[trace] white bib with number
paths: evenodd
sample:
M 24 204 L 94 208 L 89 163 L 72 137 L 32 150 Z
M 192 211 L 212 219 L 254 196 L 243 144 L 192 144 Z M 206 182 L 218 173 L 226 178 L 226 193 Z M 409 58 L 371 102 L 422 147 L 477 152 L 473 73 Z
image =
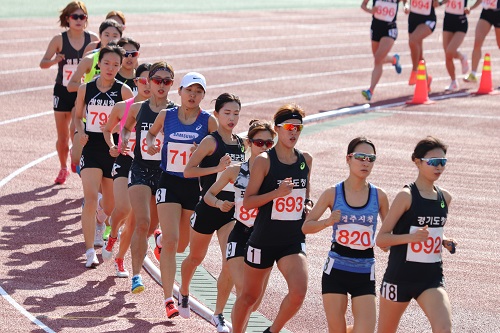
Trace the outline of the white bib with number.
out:
M 457 15 L 464 15 L 464 0 L 450 0 L 446 3 L 445 12 L 447 13 Z
M 485 9 L 497 9 L 498 7 L 498 0 L 482 0 L 482 7 Z
M 258 212 L 258 208 L 254 208 L 249 211 L 246 210 L 243 206 L 243 198 L 235 196 L 235 218 L 239 221 L 244 224 L 248 227 L 252 227 L 253 226 Z
M 86 120 L 86 130 L 90 132 L 102 133 L 102 129 L 106 125 L 113 106 L 92 105 L 88 105 L 87 109 Z
M 376 1 L 375 6 L 374 17 L 379 20 L 387 22 L 392 22 L 394 19 L 396 15 L 397 11 L 397 3 L 388 2 L 384 1 Z
M 188 161 L 191 156 L 191 151 L 192 143 L 186 143 L 168 142 L 167 161 L 167 171 L 174 172 L 183 172 Z
M 411 0 L 410 11 L 413 13 L 427 16 L 428 15 L 430 14 L 432 6 L 432 1 L 434 0 Z
M 271 219 L 275 220 L 290 221 L 295 221 L 301 219 L 303 213 L 306 190 L 304 187 L 299 189 L 293 189 L 291 193 L 284 197 L 280 197 L 273 200 L 273 203 L 271 215 Z
M 357 250 L 365 250 L 374 246 L 374 235 L 373 228 L 370 226 L 361 225 L 357 224 L 341 224 L 337 226 L 336 235 L 336 242 L 344 246 Z
M 143 160 L 156 161 L 160 161 L 161 159 L 161 150 L 155 154 L 151 155 L 147 153 L 148 148 L 146 138 L 148 131 L 142 130 L 141 131 L 141 137 L 143 138 L 141 144 L 141 155 Z M 163 146 L 164 136 L 163 132 L 160 131 L 156 137 L 155 141 L 155 145 L 159 146 L 160 148 Z
M 407 254 L 406 259 L 407 261 L 425 263 L 431 263 L 440 262 L 442 259 L 441 255 L 442 253 L 443 227 L 437 228 L 428 228 L 429 235 L 426 241 L 417 243 L 408 243 L 407 248 Z M 410 226 L 410 234 L 415 232 L 422 227 Z
M 235 192 L 234 184 L 233 183 L 229 183 L 225 185 L 225 187 L 221 190 L 224 191 L 231 192 Z M 216 181 L 219 180 L 220 176 L 221 176 L 222 172 L 218 172 L 216 177 Z M 230 165 L 233 165 L 240 162 L 237 161 L 231 161 Z
M 62 82 L 63 86 L 67 86 L 71 79 L 77 68 L 77 65 L 71 64 L 67 64 L 63 65 L 63 78 Z

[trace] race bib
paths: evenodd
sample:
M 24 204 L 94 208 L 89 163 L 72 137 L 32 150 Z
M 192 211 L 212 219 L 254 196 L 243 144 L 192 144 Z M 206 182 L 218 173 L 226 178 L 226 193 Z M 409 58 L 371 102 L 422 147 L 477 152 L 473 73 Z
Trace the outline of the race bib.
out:
M 445 12 L 447 13 L 457 15 L 464 15 L 464 0 L 450 0 L 446 3 Z
M 141 142 L 141 156 L 143 160 L 158 161 L 162 160 L 161 159 L 161 150 L 155 154 L 151 155 L 147 153 L 148 147 L 146 138 L 148 131 L 142 130 L 141 131 L 141 137 L 143 138 Z M 155 145 L 159 146 L 160 148 L 163 146 L 164 136 L 163 132 L 159 132 L 155 139 Z
M 63 86 L 67 86 L 73 75 L 76 71 L 77 67 L 77 65 L 71 64 L 66 64 L 64 65 L 63 66 L 63 80 L 62 82 Z
M 373 227 L 356 224 L 339 224 L 336 233 L 336 242 L 344 246 L 357 250 L 365 250 L 371 248 L 375 246 Z
M 136 132 L 134 131 L 130 133 L 128 144 L 127 146 L 129 150 L 127 154 L 128 155 L 133 158 L 134 158 L 134 151 L 136 143 Z
M 428 15 L 430 14 L 432 6 L 432 0 L 411 0 L 410 11 L 413 13 L 427 16 Z
M 482 7 L 485 9 L 497 9 L 498 7 L 498 0 L 482 0 Z
M 396 15 L 397 11 L 397 3 L 388 2 L 384 1 L 376 1 L 374 9 L 375 9 L 373 15 L 376 19 L 387 22 L 392 22 L 394 19 Z
M 235 219 L 236 219 L 247 226 L 247 227 L 251 227 L 253 226 L 258 212 L 258 208 L 254 208 L 249 211 L 246 210 L 243 206 L 243 198 L 236 198 L 235 196 Z
M 304 202 L 306 191 L 305 187 L 298 189 L 293 189 L 291 193 L 284 197 L 280 197 L 273 200 L 273 203 L 271 215 L 271 219 L 276 220 L 289 221 L 293 221 L 300 220 L 302 216 L 304 207 Z
M 109 115 L 111 112 L 112 106 L 93 105 L 89 105 L 87 109 L 86 120 L 86 130 L 90 132 L 102 133 L 102 129 L 106 124 L 108 120 Z
M 426 241 L 417 243 L 408 243 L 407 248 L 407 253 L 406 260 L 408 261 L 424 263 L 431 263 L 440 262 L 441 260 L 443 233 L 443 227 L 437 228 L 428 228 L 429 235 Z M 410 226 L 410 234 L 415 232 L 422 227 Z
M 167 171 L 174 172 L 183 172 L 188 161 L 191 156 L 191 151 L 192 143 L 186 143 L 168 142 L 167 153 Z

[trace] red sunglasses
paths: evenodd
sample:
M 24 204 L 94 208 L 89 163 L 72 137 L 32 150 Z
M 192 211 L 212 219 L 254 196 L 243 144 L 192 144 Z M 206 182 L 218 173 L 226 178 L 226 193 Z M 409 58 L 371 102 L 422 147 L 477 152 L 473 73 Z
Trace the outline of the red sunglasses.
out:
M 260 148 L 264 146 L 264 144 L 267 148 L 271 148 L 274 144 L 274 141 L 272 140 L 252 139 L 248 140 L 255 145 Z
M 173 80 L 170 78 L 163 78 L 157 77 L 153 77 L 149 79 L 154 83 L 158 85 L 161 85 L 162 82 L 165 85 L 169 85 L 173 83 Z
M 281 127 L 284 129 L 288 131 L 292 131 L 295 130 L 298 132 L 302 131 L 302 130 L 304 126 L 303 124 L 295 124 L 287 123 L 283 123 L 276 126 Z
M 139 83 L 144 84 L 142 85 L 147 85 L 148 83 L 148 78 L 144 77 L 136 77 L 134 80 Z

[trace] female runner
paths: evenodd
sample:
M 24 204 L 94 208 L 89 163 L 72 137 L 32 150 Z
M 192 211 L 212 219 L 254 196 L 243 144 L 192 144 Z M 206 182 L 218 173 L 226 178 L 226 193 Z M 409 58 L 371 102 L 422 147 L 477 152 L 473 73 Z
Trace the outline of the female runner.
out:
M 223 212 L 227 212 L 234 207 L 234 216 L 236 223 L 228 238 L 225 255 L 227 261 L 227 265 L 236 289 L 236 294 L 240 295 L 243 289 L 244 277 L 243 272 L 245 263 L 244 262 L 245 250 L 246 244 L 253 230 L 254 221 L 258 211 L 257 207 L 248 211 L 243 206 L 243 199 L 246 188 L 247 188 L 250 175 L 250 169 L 258 155 L 271 148 L 274 144 L 273 140 L 276 135 L 275 131 L 270 123 L 257 120 L 251 120 L 247 136 L 247 144 L 250 149 L 251 156 L 246 162 L 230 166 L 222 173 L 220 177 L 208 190 L 204 196 L 204 202 L 209 205 L 219 209 Z M 223 200 L 218 198 L 219 194 L 226 188 L 234 183 L 234 198 Z M 255 304 L 252 311 L 257 309 L 264 293 L 262 292 L 261 297 Z M 267 281 L 265 281 L 263 289 L 267 285 Z
M 113 189 L 115 202 L 115 206 L 110 218 L 111 231 L 107 242 L 105 246 L 102 250 L 102 256 L 104 261 L 110 260 L 113 255 L 113 247 L 118 238 L 118 232 L 121 226 L 126 223 L 125 227 L 120 237 L 120 247 L 115 259 L 115 263 L 116 273 L 118 277 L 128 277 L 128 272 L 124 267 L 123 260 L 126 252 L 130 246 L 130 241 L 135 225 L 135 220 L 131 210 L 131 206 L 129 196 L 123 194 L 128 192 L 128 177 L 131 164 L 134 157 L 132 146 L 135 141 L 135 130 L 128 141 L 128 150 L 121 150 L 122 140 L 121 130 L 122 131 L 130 109 L 133 103 L 141 102 L 147 99 L 151 96 L 150 86 L 148 81 L 148 77 L 151 63 L 140 64 L 136 72 L 137 77 L 134 80 L 138 88 L 136 96 L 125 101 L 117 103 L 112 110 L 105 127 L 103 133 L 107 143 L 110 148 L 110 155 L 116 157 L 112 172 L 113 178 Z M 118 144 L 115 144 L 113 137 L 112 132 L 118 123 L 120 126 L 120 134 Z
M 53 37 L 40 63 L 40 67 L 43 69 L 49 68 L 55 64 L 59 65 L 54 87 L 53 98 L 54 112 L 57 134 L 56 149 L 58 154 L 60 165 L 60 171 L 54 182 L 57 184 L 64 184 L 69 174 L 67 167 L 67 163 L 69 152 L 69 142 L 73 135 L 74 131 L 74 124 L 72 121 L 71 112 L 74 107 L 76 98 L 76 92 L 69 92 L 66 87 L 84 54 L 83 50 L 92 41 L 98 40 L 98 36 L 94 33 L 85 30 L 88 24 L 88 13 L 85 4 L 80 1 L 71 1 L 61 12 L 59 18 L 60 26 L 67 29 L 67 30 Z M 76 173 L 76 166 L 74 170 Z
M 483 8 L 479 19 L 476 26 L 474 43 L 471 61 L 471 73 L 463 80 L 467 82 L 477 82 L 477 70 L 482 54 L 482 46 L 486 37 L 491 29 L 491 27 L 494 27 L 497 45 L 500 49 L 500 1 L 496 0 L 482 0 L 481 4 Z M 471 9 L 477 7 L 481 1 L 478 0 Z
M 132 92 L 129 87 L 116 80 L 115 77 L 121 65 L 125 51 L 118 46 L 107 46 L 101 50 L 98 63 L 101 70 L 101 76 L 94 81 L 81 85 L 78 91 L 75 109 L 76 120 L 76 130 L 81 133 L 80 138 L 83 149 L 80 165 L 85 204 L 82 211 L 82 226 L 86 249 L 86 267 L 93 268 L 99 263 L 94 248 L 94 239 L 96 228 L 96 215 L 99 186 L 102 190 L 102 196 L 101 205 L 106 215 L 111 214 L 114 206 L 112 174 L 113 163 L 116 159 L 109 154 L 109 147 L 104 138 L 102 131 L 115 104 L 119 102 L 133 97 Z M 85 116 L 87 120 L 85 126 L 82 120 Z M 104 231 L 104 227 L 98 229 Z M 119 139 L 116 134 L 115 140 Z
M 232 288 L 233 284 L 224 255 L 227 243 L 228 236 L 234 225 L 234 186 L 228 185 L 219 195 L 219 200 L 227 203 L 228 210 L 224 212 L 217 208 L 209 206 L 204 200 L 200 200 L 191 219 L 190 244 L 190 250 L 188 255 L 182 263 L 181 268 L 182 281 L 179 291 L 183 298 L 189 296 L 189 287 L 197 266 L 201 264 L 206 255 L 212 236 L 216 231 L 222 255 L 222 268 L 217 281 L 217 300 L 212 321 L 217 328 L 218 332 L 229 332 L 222 313 Z M 227 93 L 222 93 L 215 101 L 215 109 L 214 114 L 219 124 L 218 129 L 204 138 L 189 160 L 184 171 L 184 176 L 188 178 L 200 177 L 201 196 L 203 196 L 224 170 L 231 164 L 245 162 L 245 148 L 243 139 L 232 132 L 237 125 L 241 109 L 241 102 L 237 96 Z M 188 303 L 186 308 L 182 307 L 179 309 L 181 316 L 190 315 Z
M 356 332 L 374 332 L 376 321 L 375 262 L 374 254 L 375 234 L 377 227 L 377 217 L 385 218 L 389 207 L 388 199 L 385 192 L 367 181 L 376 160 L 376 152 L 374 144 L 369 140 L 363 137 L 357 137 L 350 142 L 347 149 L 346 162 L 349 168 L 349 175 L 347 179 L 325 190 L 307 218 L 301 230 L 306 234 L 315 233 L 332 226 L 333 231 L 331 249 L 323 269 L 322 285 L 323 303 L 330 333 L 351 331 Z M 345 318 L 348 302 L 348 294 L 351 294 L 354 323 L 352 328 L 347 328 Z M 330 216 L 324 219 L 320 219 L 327 209 L 331 210 Z
M 243 291 L 237 298 L 232 314 L 233 333 L 244 333 L 251 312 L 262 294 L 265 281 L 275 261 L 288 286 L 288 293 L 282 302 L 278 313 L 271 327 L 267 328 L 265 332 L 279 332 L 301 307 L 307 290 L 308 275 L 305 253 L 305 235 L 300 231 L 305 218 L 306 204 L 310 207 L 309 190 L 309 181 L 312 158 L 309 154 L 296 149 L 295 147 L 303 127 L 302 120 L 306 113 L 296 104 L 285 104 L 274 115 L 275 130 L 278 134 L 278 141 L 275 147 L 256 158 L 250 171 L 250 179 L 244 197 L 243 207 L 248 210 L 258 208 L 254 229 L 248 241 L 245 258 Z
M 458 51 L 458 50 L 464 39 L 468 29 L 468 21 L 467 16 L 471 10 L 475 8 L 481 3 L 477 0 L 473 6 L 469 8 L 467 5 L 468 0 L 446 0 L 442 2 L 446 4 L 445 11 L 445 15 L 443 23 L 443 46 L 446 58 L 446 68 L 451 79 L 451 84 L 444 90 L 449 91 L 454 91 L 459 89 L 455 73 L 454 59 L 459 59 L 461 62 L 462 74 L 466 74 L 469 69 L 468 61 L 466 55 Z
M 403 190 L 396 195 L 377 237 L 376 244 L 383 248 L 390 247 L 390 251 L 388 265 L 381 285 L 378 328 L 378 333 L 387 333 L 396 332 L 401 318 L 411 299 L 415 299 L 429 320 L 433 332 L 451 332 L 451 305 L 444 287 L 442 260 L 442 245 L 453 253 L 457 242 L 444 236 L 444 232 L 451 196 L 449 192 L 434 184 L 444 171 L 447 160 L 446 156 L 447 146 L 435 137 L 427 137 L 417 144 L 411 157 L 418 170 L 418 175 L 416 181 L 405 186 Z
M 183 173 L 192 152 L 193 144 L 199 144 L 204 137 L 217 129 L 217 122 L 216 118 L 200 108 L 200 104 L 206 93 L 206 81 L 203 75 L 195 72 L 190 72 L 183 77 L 178 91 L 181 98 L 181 106 L 162 111 L 158 116 L 147 134 L 147 145 L 149 153 L 157 153 L 161 150 L 161 165 L 162 173 L 156 196 L 158 214 L 163 237 L 156 237 L 161 243 L 160 266 L 162 283 L 167 317 L 171 318 L 180 314 L 173 301 L 173 286 L 176 268 L 176 252 L 183 252 L 188 245 L 190 229 L 189 221 L 200 198 L 200 190 L 198 180 L 194 178 L 185 178 Z M 164 135 L 163 146 L 153 141 L 161 131 Z M 179 297 L 179 303 L 186 309 L 188 298 Z
M 388 54 L 398 36 L 398 31 L 396 22 L 398 9 L 399 0 L 373 0 L 373 4 L 371 10 L 367 6 L 369 0 L 363 0 L 361 7 L 364 11 L 372 15 L 371 33 L 372 47 L 372 51 L 374 58 L 374 68 L 372 72 L 370 88 L 362 91 L 362 95 L 370 102 L 376 86 L 381 78 L 383 71 L 383 64 L 390 63 L 394 66 L 397 73 L 399 74 L 403 71 L 399 61 L 400 58 L 398 54 L 394 54 L 391 58 Z

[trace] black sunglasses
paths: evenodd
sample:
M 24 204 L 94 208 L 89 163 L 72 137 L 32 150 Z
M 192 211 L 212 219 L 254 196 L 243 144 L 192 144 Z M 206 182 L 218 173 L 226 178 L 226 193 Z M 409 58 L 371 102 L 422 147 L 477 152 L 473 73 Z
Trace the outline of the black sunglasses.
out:
M 87 19 L 87 15 L 85 14 L 72 14 L 68 16 L 70 17 L 70 18 L 74 20 L 78 20 L 78 19 L 82 20 L 86 20 Z

